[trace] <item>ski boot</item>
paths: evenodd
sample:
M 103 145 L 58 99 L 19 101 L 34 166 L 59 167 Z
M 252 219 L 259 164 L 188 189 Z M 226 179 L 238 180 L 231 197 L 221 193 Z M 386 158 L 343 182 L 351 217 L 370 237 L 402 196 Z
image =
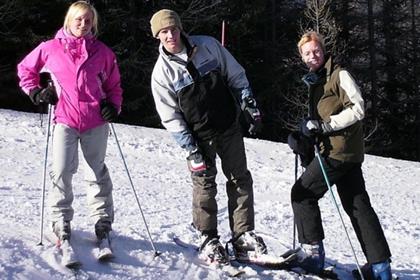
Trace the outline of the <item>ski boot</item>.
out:
M 99 261 L 106 261 L 111 259 L 114 257 L 111 246 L 110 233 L 112 229 L 110 221 L 103 220 L 99 220 L 95 225 L 95 233 L 97 238 L 97 242 L 98 250 L 96 256 Z
M 110 221 L 99 219 L 95 225 L 95 233 L 98 240 L 98 241 L 102 240 L 106 238 L 109 238 L 109 234 L 112 229 Z
M 294 265 L 300 267 L 309 273 L 317 274 L 321 274 L 323 270 L 325 261 L 325 253 L 322 240 L 314 244 L 301 244 L 300 249 L 297 254 L 297 258 L 294 262 Z
M 55 221 L 57 222 L 53 222 L 52 226 L 54 234 L 58 237 L 57 243 L 58 248 L 64 240 L 70 240 L 71 234 L 71 228 L 70 221 Z
M 387 260 L 382 262 L 371 264 L 368 263 L 362 266 L 361 269 L 363 276 L 365 280 L 392 280 L 392 276 L 390 264 L 390 260 Z M 361 279 L 360 275 L 358 270 L 353 270 L 353 272 L 352 273 L 355 279 Z
M 224 265 L 222 264 L 229 264 L 229 258 L 222 244 L 220 243 L 219 236 L 213 235 L 202 234 L 201 238 L 201 245 L 199 248 L 199 257 L 205 261 L 210 264 L 213 263 Z
M 386 261 L 378 263 L 373 264 L 371 265 L 373 277 L 374 280 L 391 280 L 392 278 L 390 263 L 389 259 L 388 261 L 387 259 Z
M 235 257 L 239 259 L 241 258 L 248 257 L 248 253 L 251 252 L 256 256 L 265 255 L 267 254 L 267 249 L 266 245 L 261 237 L 257 235 L 252 231 L 248 231 L 235 236 L 232 240 L 233 249 Z

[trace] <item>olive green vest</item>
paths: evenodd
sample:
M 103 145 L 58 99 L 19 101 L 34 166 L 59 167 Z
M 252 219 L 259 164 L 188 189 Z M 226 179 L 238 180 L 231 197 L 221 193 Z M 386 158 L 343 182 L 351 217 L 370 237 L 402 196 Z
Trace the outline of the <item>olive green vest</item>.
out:
M 337 114 L 348 107 L 352 105 L 351 101 L 346 93 L 340 86 L 339 73 L 341 69 L 339 65 L 334 66 L 331 58 L 326 62 L 324 67 L 326 71 L 323 83 L 309 87 L 309 91 L 311 97 L 309 107 L 313 109 L 313 118 L 319 118 L 327 122 L 331 121 L 329 116 Z M 320 149 L 322 154 L 337 160 L 347 162 L 363 162 L 364 158 L 364 149 L 363 128 L 361 120 L 346 128 L 339 131 L 336 131 L 331 134 L 320 139 Z

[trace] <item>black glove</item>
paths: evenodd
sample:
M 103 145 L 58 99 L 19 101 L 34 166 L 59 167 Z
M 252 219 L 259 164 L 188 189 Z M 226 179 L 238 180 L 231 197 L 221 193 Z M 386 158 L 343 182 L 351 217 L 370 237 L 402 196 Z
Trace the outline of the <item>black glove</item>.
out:
M 43 103 L 54 105 L 57 103 L 58 99 L 56 91 L 54 86 L 53 85 L 49 85 L 45 88 L 40 88 L 34 89 L 30 91 L 29 96 L 32 102 L 36 105 Z
M 241 105 L 241 109 L 244 113 L 245 119 L 250 126 L 248 131 L 251 135 L 255 135 L 257 133 L 261 130 L 262 123 L 262 119 L 261 114 L 256 104 L 256 102 L 254 98 L 250 97 L 246 97 L 242 100 Z
M 313 159 L 315 155 L 314 152 L 314 144 L 315 144 L 312 138 L 307 137 L 301 133 L 297 131 L 293 131 L 295 132 L 290 133 L 288 137 L 288 144 L 295 154 L 299 155 L 302 167 L 307 167 L 309 164 Z
M 114 121 L 116 120 L 118 116 L 118 112 L 116 108 L 115 108 L 113 104 L 106 101 L 103 101 L 101 104 L 101 114 L 104 120 L 110 122 Z
M 327 123 L 323 121 L 310 119 L 304 119 L 301 124 L 300 129 L 301 133 L 306 136 L 311 138 L 325 134 L 326 134 L 332 131 L 332 127 Z
M 203 174 L 206 170 L 206 164 L 203 157 L 198 148 L 193 149 L 195 150 L 190 151 L 189 155 L 187 158 L 187 162 L 189 170 L 195 175 L 199 175 Z

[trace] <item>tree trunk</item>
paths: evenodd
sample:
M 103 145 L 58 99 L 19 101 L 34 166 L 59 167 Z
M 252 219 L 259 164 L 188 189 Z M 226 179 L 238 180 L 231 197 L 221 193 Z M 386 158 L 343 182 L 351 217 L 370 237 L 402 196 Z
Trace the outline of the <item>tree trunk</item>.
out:
M 417 52 L 417 43 L 416 16 L 416 9 L 415 11 L 416 5 L 415 0 L 411 0 L 411 27 L 412 45 L 413 43 L 412 50 L 412 55 L 413 71 L 412 75 L 413 79 L 412 84 L 412 93 L 411 97 L 417 102 L 413 102 L 415 107 L 414 109 L 416 113 L 415 118 L 415 123 L 416 127 L 415 132 L 416 142 L 415 140 L 416 146 L 416 159 L 420 161 L 420 98 L 418 98 L 419 88 L 420 90 L 419 83 L 418 75 Z
M 371 112 L 373 119 L 376 119 L 377 107 L 376 109 L 377 99 L 377 77 L 376 73 L 377 69 L 375 54 L 376 54 L 374 35 L 374 25 L 373 4 L 373 0 L 367 0 L 368 8 L 368 30 L 369 58 L 370 64 L 369 62 L 371 91 L 369 96 L 371 97 Z

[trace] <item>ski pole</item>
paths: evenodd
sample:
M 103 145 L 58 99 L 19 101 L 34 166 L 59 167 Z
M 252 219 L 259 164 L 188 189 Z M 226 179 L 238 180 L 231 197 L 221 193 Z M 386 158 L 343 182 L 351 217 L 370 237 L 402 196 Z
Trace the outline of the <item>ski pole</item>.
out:
M 225 46 L 225 22 L 223 19 L 222 24 L 222 28 L 221 41 L 221 45 L 224 46 Z
M 346 227 L 343 219 L 337 202 L 333 192 L 327 175 L 319 152 L 318 146 L 315 144 L 314 146 L 315 150 L 315 154 L 318 160 L 323 175 L 332 199 L 334 203 L 340 218 L 343 227 L 352 250 L 353 255 L 355 259 L 357 268 L 359 273 L 362 280 L 364 280 L 364 279 L 358 260 L 352 243 Z
M 43 177 L 42 193 L 41 206 L 41 211 L 40 232 L 40 240 L 38 244 L 39 245 L 43 245 L 42 240 L 43 242 L 43 232 L 44 214 L 45 194 L 46 178 L 47 162 L 48 154 L 49 142 L 50 130 L 52 105 L 48 104 L 48 120 L 46 138 L 46 145 L 44 158 Z
M 297 228 L 296 222 L 294 216 L 293 219 L 293 250 L 296 249 L 296 226 Z M 295 154 L 295 183 L 297 182 L 298 172 L 298 154 Z
M 122 150 L 119 143 L 118 138 L 113 125 L 111 122 L 110 125 L 112 132 L 115 138 L 116 143 L 118 148 L 127 174 L 134 194 L 137 204 L 139 209 L 146 229 L 152 248 L 153 248 L 155 257 L 160 255 L 161 253 L 157 251 L 151 236 L 145 217 L 142 210 L 141 206 L 130 175 Z

